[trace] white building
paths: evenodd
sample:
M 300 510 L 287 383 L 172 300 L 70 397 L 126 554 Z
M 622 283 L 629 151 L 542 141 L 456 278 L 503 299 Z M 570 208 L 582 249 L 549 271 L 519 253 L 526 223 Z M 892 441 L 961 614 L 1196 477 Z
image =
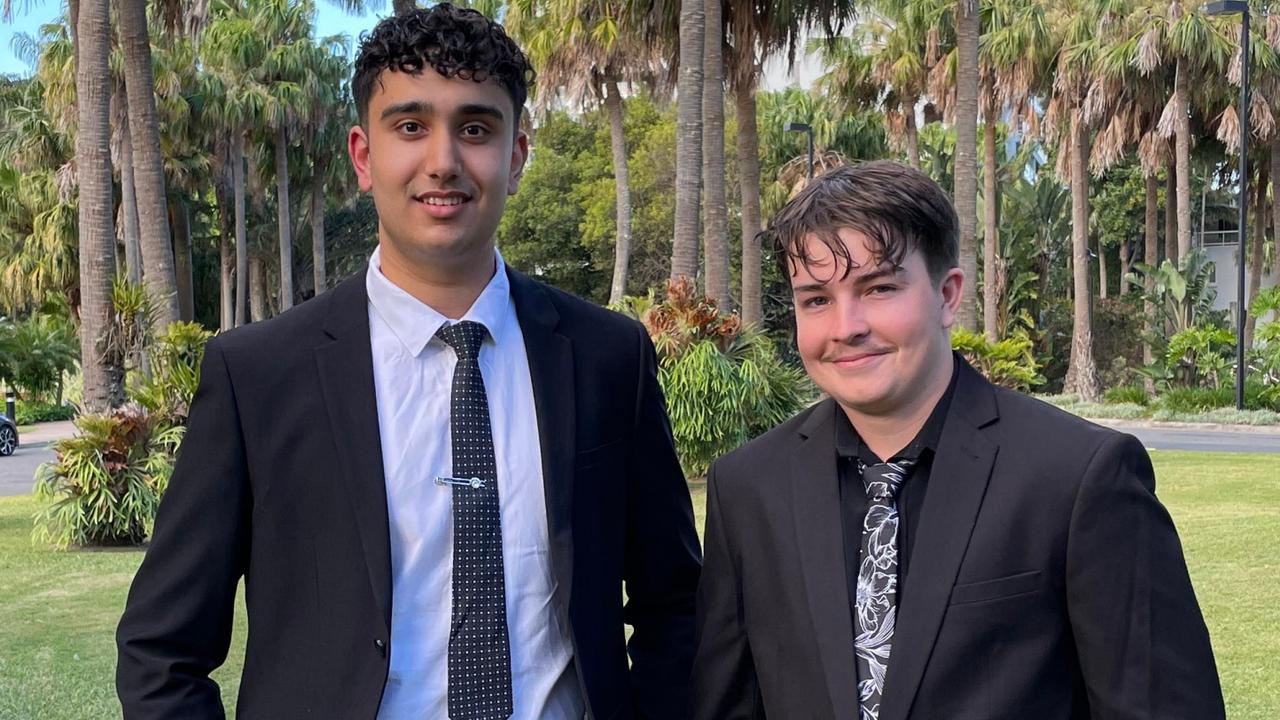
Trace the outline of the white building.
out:
M 1238 280 L 1238 231 L 1234 229 L 1227 230 L 1207 231 L 1193 235 L 1193 244 L 1203 247 L 1208 259 L 1215 264 L 1210 279 L 1210 284 L 1217 292 L 1214 308 L 1220 310 L 1228 310 L 1233 326 L 1236 313 Z M 1264 264 L 1261 285 L 1263 290 L 1280 284 L 1280 278 L 1276 277 L 1273 264 Z M 1246 303 L 1249 296 L 1250 269 L 1246 266 Z M 1247 240 L 1246 252 L 1251 253 L 1252 237 Z

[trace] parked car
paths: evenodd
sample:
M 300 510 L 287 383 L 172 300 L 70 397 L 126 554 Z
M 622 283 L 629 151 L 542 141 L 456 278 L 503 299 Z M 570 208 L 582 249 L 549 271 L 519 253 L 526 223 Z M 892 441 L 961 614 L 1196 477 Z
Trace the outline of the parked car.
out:
M 0 456 L 7 456 L 12 455 L 17 448 L 19 443 L 18 432 L 16 423 L 6 415 L 0 413 Z

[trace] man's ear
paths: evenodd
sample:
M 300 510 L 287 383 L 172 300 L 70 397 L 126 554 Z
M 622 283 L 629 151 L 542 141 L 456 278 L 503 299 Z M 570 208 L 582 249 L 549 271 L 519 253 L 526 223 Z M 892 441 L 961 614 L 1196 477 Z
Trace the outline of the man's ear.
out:
M 513 143 L 511 158 L 511 167 L 508 185 L 508 195 L 514 195 L 518 190 L 528 156 L 529 146 L 529 139 L 526 132 L 519 130 Z
M 940 282 L 939 289 L 942 302 L 942 327 L 950 329 L 955 323 L 961 301 L 962 292 L 966 279 L 963 271 L 958 268 L 950 268 Z
M 348 136 L 348 153 L 357 176 L 360 190 L 366 192 L 372 189 L 372 178 L 369 154 L 370 150 L 368 134 L 362 126 L 357 124 L 350 128 Z

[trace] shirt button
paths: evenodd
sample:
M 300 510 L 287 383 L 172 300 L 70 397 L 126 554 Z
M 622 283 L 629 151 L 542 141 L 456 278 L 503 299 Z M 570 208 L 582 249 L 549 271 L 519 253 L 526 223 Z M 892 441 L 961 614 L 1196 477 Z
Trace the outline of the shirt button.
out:
M 374 645 L 381 657 L 386 658 L 386 643 L 380 638 L 374 639 Z

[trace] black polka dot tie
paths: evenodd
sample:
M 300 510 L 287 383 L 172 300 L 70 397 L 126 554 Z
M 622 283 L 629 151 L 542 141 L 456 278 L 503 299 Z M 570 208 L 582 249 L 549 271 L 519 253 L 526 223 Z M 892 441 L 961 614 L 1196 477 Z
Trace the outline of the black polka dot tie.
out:
M 510 653 L 506 616 L 501 531 L 496 466 L 487 400 L 478 357 L 481 344 L 488 332 L 482 324 L 466 321 L 443 326 L 435 335 L 454 349 L 458 359 L 452 382 L 450 424 L 454 478 L 471 482 L 450 484 L 454 522 L 451 632 L 448 647 L 448 716 L 453 720 L 506 720 L 513 712 Z

